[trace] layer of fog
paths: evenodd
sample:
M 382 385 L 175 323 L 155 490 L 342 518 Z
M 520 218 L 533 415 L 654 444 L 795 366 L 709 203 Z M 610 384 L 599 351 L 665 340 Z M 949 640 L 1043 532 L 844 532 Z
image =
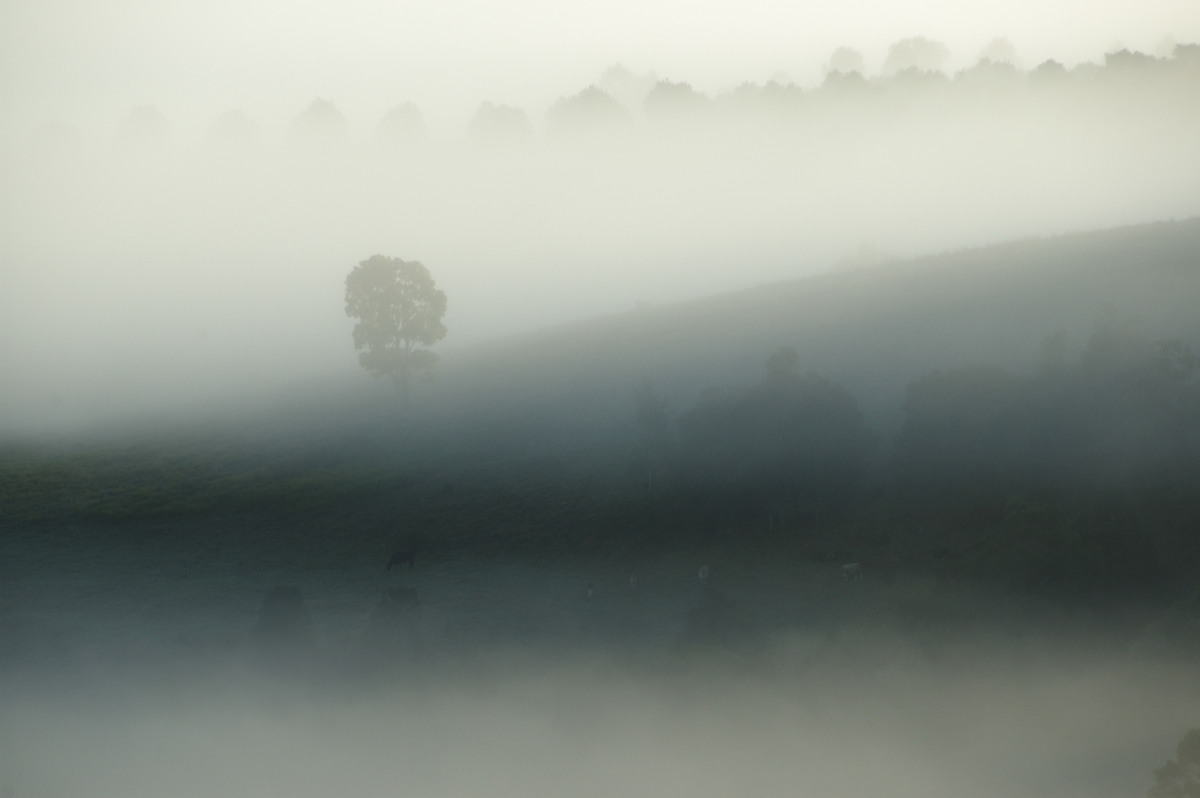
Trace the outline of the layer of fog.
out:
M 460 130 L 481 98 L 490 98 L 533 110 L 591 80 L 606 64 L 619 61 L 691 83 L 707 93 L 721 92 L 743 80 L 761 81 L 781 71 L 803 85 L 819 81 L 830 53 L 842 45 L 862 50 L 871 74 L 884 62 L 888 46 L 899 38 L 921 34 L 949 44 L 951 71 L 972 66 L 989 40 L 1004 35 L 1015 43 L 1023 67 L 1053 58 L 1070 66 L 1122 47 L 1158 53 L 1164 42 L 1200 40 L 1200 15 L 1190 0 L 1098 4 L 1084 0 L 1013 0 L 962 5 L 944 0 L 861 0 L 796 4 L 770 0 L 714 0 L 699 6 L 676 0 L 577 2 L 565 7 L 539 1 L 468 0 L 448 9 L 430 3 L 314 2 L 299 11 L 277 0 L 215 0 L 200 7 L 184 2 L 163 7 L 140 0 L 114 0 L 99 7 L 84 0 L 11 0 L 0 33 L 0 72 L 7 107 L 35 117 L 63 114 L 80 123 L 110 126 L 132 105 L 154 102 L 184 126 L 199 128 L 224 107 L 251 108 L 265 125 L 282 128 L 299 107 L 316 95 L 336 97 L 352 120 L 376 118 L 401 97 L 418 103 L 438 131 Z
M 749 108 L 720 123 L 673 117 L 649 119 L 634 107 L 627 125 L 588 127 L 514 141 L 480 129 L 462 139 L 382 143 L 370 137 L 346 138 L 340 128 L 298 125 L 283 137 L 263 137 L 250 117 L 223 117 L 203 143 L 147 108 L 134 111 L 115 139 L 56 126 L 3 152 L 4 192 L 0 332 L 4 427 L 18 427 L 58 406 L 74 422 L 177 408 L 284 385 L 300 377 L 354 374 L 357 367 L 342 306 L 343 278 L 355 263 L 377 252 L 425 262 L 450 298 L 448 350 L 504 334 L 629 308 L 638 302 L 667 302 L 818 272 L 862 251 L 905 256 L 1023 237 L 1200 214 L 1200 158 L 1194 145 L 1195 108 L 1180 101 L 1195 85 L 1194 69 L 1147 82 L 1072 78 L 1069 85 L 1037 85 L 1006 73 L 989 86 L 986 72 L 948 84 L 898 81 L 873 97 L 834 85 L 789 99 L 748 99 Z
M 0 783 L 6 797 L 253 795 L 299 797 L 331 795 L 710 795 L 1087 796 L 1139 795 L 1200 711 L 1194 660 L 1195 627 L 1186 611 L 1170 630 L 1129 604 L 1111 612 L 1063 609 L 987 589 L 867 565 L 860 580 L 839 579 L 836 563 L 797 561 L 745 546 L 719 560 L 699 545 L 657 556 L 628 551 L 538 561 L 422 551 L 415 568 L 386 573 L 381 541 L 257 521 L 216 526 L 207 521 L 14 534 L 0 539 Z M 421 605 L 381 614 L 380 588 L 399 584 L 419 588 Z M 267 614 L 270 586 L 293 582 L 303 600 L 296 615 Z M 696 562 L 712 564 L 706 583 L 697 580 Z
M 242 673 L 164 684 L 121 681 L 39 685 L 19 680 L 0 681 L 0 783 L 11 797 L 250 795 L 302 798 L 335 794 L 461 796 L 662 795 L 985 796 L 1128 796 L 1142 793 L 1200 707 L 1193 677 L 1169 670 L 1088 659 L 1048 641 L 1042 658 L 1016 663 L 1003 655 L 916 668 L 910 654 L 891 640 L 860 639 L 843 662 L 815 666 L 803 656 L 807 640 L 779 641 L 767 664 L 750 673 L 721 663 L 652 670 L 614 665 L 601 654 L 539 658 L 527 652 L 497 653 L 486 668 L 454 675 L 413 672 L 365 688 L 322 688 Z

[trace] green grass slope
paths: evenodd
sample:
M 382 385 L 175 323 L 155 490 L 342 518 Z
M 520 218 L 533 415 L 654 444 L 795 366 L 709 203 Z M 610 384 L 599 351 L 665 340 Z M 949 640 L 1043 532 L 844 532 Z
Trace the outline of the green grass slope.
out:
M 258 518 L 316 540 L 324 536 L 384 547 L 414 534 L 432 546 L 467 545 L 510 552 L 619 545 L 654 547 L 756 534 L 783 541 L 810 557 L 923 558 L 1004 562 L 1014 554 L 1006 544 L 993 556 L 977 546 L 955 559 L 946 540 L 911 539 L 906 549 L 896 544 L 896 525 L 867 490 L 853 513 L 820 528 L 770 529 L 766 517 L 748 518 L 734 530 L 708 522 L 668 489 L 648 482 L 639 454 L 632 392 L 643 378 L 654 380 L 675 419 L 709 386 L 750 384 L 761 378 L 765 357 L 778 346 L 794 346 L 803 366 L 841 382 L 855 396 L 880 440 L 881 460 L 901 418 L 907 384 L 933 369 L 977 363 L 1018 369 L 1035 363 L 1041 340 L 1061 328 L 1076 352 L 1105 306 L 1139 319 L 1151 335 L 1200 343 L 1200 219 L 1005 244 L 817 276 L 667 306 L 648 307 L 446 354 L 436 381 L 405 404 L 369 379 L 279 397 L 277 407 L 151 429 L 131 427 L 66 440 L 7 442 L 0 449 L 0 529 L 50 535 L 77 528 L 186 530 L 199 535 L 254 526 L 220 520 Z

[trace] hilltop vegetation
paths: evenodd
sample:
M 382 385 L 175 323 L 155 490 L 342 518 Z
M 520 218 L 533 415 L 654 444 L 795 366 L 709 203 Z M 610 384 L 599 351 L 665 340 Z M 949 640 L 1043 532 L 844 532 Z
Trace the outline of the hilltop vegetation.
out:
M 1200 489 L 1200 386 L 1195 352 L 1200 333 L 1192 302 L 1199 277 L 1200 223 L 1192 221 L 1006 245 L 800 280 L 676 306 L 648 308 L 446 356 L 444 372 L 400 408 L 389 393 L 356 384 L 285 398 L 262 414 L 197 421 L 185 428 L 133 429 L 71 441 L 9 443 L 3 460 L 4 526 L 41 535 L 65 534 L 64 529 L 176 528 L 220 536 L 229 518 L 270 518 L 302 539 L 331 535 L 372 546 L 417 533 L 426 547 L 539 552 L 615 547 L 761 546 L 807 559 L 868 559 L 875 567 L 916 569 L 999 581 L 1022 589 L 1087 600 L 1168 594 L 1185 588 L 1200 554 L 1195 537 Z

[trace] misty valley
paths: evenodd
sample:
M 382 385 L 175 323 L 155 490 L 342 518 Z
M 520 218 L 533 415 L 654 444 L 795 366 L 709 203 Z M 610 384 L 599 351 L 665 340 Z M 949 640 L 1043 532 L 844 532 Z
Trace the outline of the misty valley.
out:
M 411 103 L 385 114 L 370 145 L 353 139 L 333 102 L 316 100 L 274 144 L 240 111 L 219 116 L 200 145 L 181 144 L 157 109 L 136 109 L 107 150 L 60 124 L 5 149 L 2 166 L 16 188 L 4 205 L 0 326 L 0 798 L 79 796 L 958 796 L 1193 796 L 1200 787 L 1200 280 L 1200 46 L 1179 45 L 1160 58 L 1123 50 L 1069 70 L 1053 60 L 1025 72 L 1000 59 L 949 76 L 928 64 L 930 41 L 913 39 L 887 74 L 868 78 L 846 48 L 820 87 L 748 83 L 719 96 L 620 68 L 550 106 L 542 132 L 521 109 L 485 101 L 459 139 L 437 140 Z
M 1143 789 L 1198 710 L 1194 675 L 1200 632 L 1195 576 L 1200 424 L 1193 304 L 1200 224 L 1185 222 L 1007 245 L 659 308 L 647 308 L 445 356 L 434 382 L 416 379 L 405 396 L 387 380 L 328 384 L 188 422 L 161 421 L 5 444 L 0 596 L 3 766 L 13 795 L 138 793 L 393 794 L 392 778 L 423 794 L 557 792 L 588 772 L 600 794 L 781 788 L 854 796 L 886 787 L 894 794 L 1129 794 Z M 888 370 L 895 353 L 864 320 L 907 333 L 919 354 Z M 64 745 L 99 751 L 96 765 L 61 772 L 47 759 Z M 158 766 L 133 778 L 120 760 L 152 755 Z M 342 763 L 331 772 L 295 762 L 305 751 Z M 228 766 L 192 777 L 200 750 Z M 957 295 L 952 276 L 972 259 L 974 280 Z M 892 764 L 850 765 L 861 745 Z M 490 763 L 486 787 L 460 762 Z M 923 281 L 951 300 L 929 307 Z M 820 314 L 831 303 L 846 312 L 839 323 Z M 1075 268 L 1096 277 L 1082 294 Z M 595 752 L 623 763 L 609 771 Z

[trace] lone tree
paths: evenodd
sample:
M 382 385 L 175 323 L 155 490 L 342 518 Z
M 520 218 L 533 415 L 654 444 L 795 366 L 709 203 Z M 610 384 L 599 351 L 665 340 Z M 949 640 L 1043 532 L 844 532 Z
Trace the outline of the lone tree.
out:
M 353 331 L 353 340 L 362 366 L 375 376 L 391 376 L 401 394 L 407 395 L 410 378 L 415 371 L 430 371 L 437 363 L 439 356 L 425 348 L 444 338 L 447 332 L 442 320 L 448 304 L 445 293 L 437 288 L 427 268 L 421 262 L 376 255 L 356 266 L 346 278 L 346 314 L 358 320 Z

